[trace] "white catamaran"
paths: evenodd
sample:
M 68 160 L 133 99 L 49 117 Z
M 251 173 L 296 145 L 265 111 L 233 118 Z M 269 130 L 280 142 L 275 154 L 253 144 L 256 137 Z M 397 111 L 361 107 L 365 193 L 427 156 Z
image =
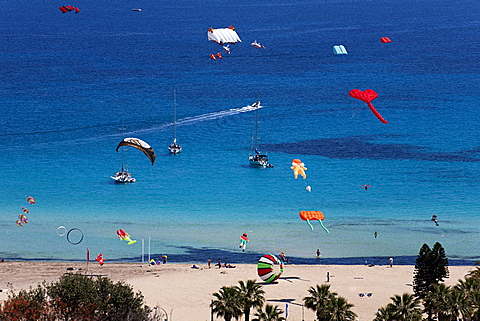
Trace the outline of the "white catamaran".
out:
M 255 113 L 255 124 L 252 136 L 252 140 L 250 153 L 249 158 L 249 162 L 251 166 L 261 167 L 266 168 L 270 168 L 274 167 L 269 162 L 268 154 L 259 152 L 258 141 L 259 140 L 258 133 L 258 109 L 261 108 L 260 101 L 256 101 L 255 103 L 251 105 L 251 106 L 256 108 Z
M 176 132 L 176 90 L 174 90 L 174 132 L 174 139 L 172 144 L 168 146 L 169 151 L 173 154 L 177 154 L 181 152 L 182 151 L 182 147 L 178 144 L 177 145 Z

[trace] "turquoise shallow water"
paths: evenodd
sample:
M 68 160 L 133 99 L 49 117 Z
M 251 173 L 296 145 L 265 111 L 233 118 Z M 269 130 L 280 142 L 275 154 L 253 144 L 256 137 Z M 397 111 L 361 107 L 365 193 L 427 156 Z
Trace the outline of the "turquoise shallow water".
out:
M 478 260 L 479 210 L 479 98 L 478 7 L 474 1 L 431 6 L 432 2 L 402 2 L 384 0 L 380 3 L 348 2 L 254 2 L 248 5 L 213 1 L 208 6 L 187 1 L 153 7 L 148 1 L 136 4 L 143 12 L 133 12 L 128 4 L 115 5 L 84 0 L 76 4 L 82 11 L 77 15 L 67 15 L 44 3 L 28 4 L 36 14 L 19 9 L 27 3 L 0 4 L 0 9 L 12 13 L 0 22 L 1 36 L 0 134 L 2 185 L 0 196 L 0 257 L 42 260 L 83 260 L 88 247 L 91 253 L 102 252 L 107 260 L 140 260 L 143 238 L 146 253 L 150 237 L 151 254 L 168 254 L 173 261 L 205 260 L 206 255 L 229 257 L 238 262 L 252 262 L 259 254 L 284 252 L 298 262 L 307 262 L 320 247 L 324 262 L 350 262 L 346 258 L 399 257 L 411 263 L 423 243 L 441 242 L 451 259 Z M 114 185 L 109 177 L 119 170 L 121 159 L 115 148 L 121 138 L 121 108 L 125 108 L 125 135 L 141 138 L 151 144 L 158 156 L 154 166 L 137 150 L 125 149 L 125 159 L 137 182 L 127 186 Z M 261 142 L 275 168 L 258 169 L 247 166 L 254 113 L 246 107 L 258 97 L 265 108 L 259 109 Z M 232 54 L 217 62 L 207 57 L 222 48 L 205 40 L 208 27 L 224 27 L 234 24 L 243 42 L 232 47 Z M 390 124 L 381 124 L 362 102 L 348 97 L 349 90 L 373 88 L 380 96 L 372 103 Z M 172 157 L 166 150 L 173 137 L 173 88 L 177 89 L 178 139 L 185 151 Z M 297 216 L 300 210 L 322 210 L 329 235 L 314 221 L 314 232 Z M 85 239 L 74 246 L 56 234 L 57 226 L 82 229 Z M 299 157 L 307 166 L 307 180 L 294 180 L 289 163 Z M 131 246 L 118 240 L 115 231 L 121 227 L 139 242 Z M 23 206 L 29 208 L 29 223 L 19 228 L 14 223 Z M 246 231 L 251 239 L 245 255 L 238 251 L 239 236 Z M 332 46 L 343 43 L 350 55 L 334 56 Z M 257 51 L 248 44 L 256 39 L 267 47 Z M 33 195 L 38 203 L 29 206 L 24 197 Z M 380 44 L 380 36 L 390 36 L 392 43 Z M 430 219 L 434 213 L 440 219 L 438 228 Z M 368 192 L 361 188 L 364 183 L 372 185 Z

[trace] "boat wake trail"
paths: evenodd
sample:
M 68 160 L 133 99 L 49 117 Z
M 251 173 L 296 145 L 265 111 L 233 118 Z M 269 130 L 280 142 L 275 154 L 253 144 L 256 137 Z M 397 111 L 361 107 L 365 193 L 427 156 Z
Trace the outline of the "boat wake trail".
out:
M 177 119 L 177 125 L 188 125 L 197 123 L 221 118 L 247 112 L 253 111 L 264 107 L 260 105 L 254 106 L 248 105 L 248 106 L 215 112 L 200 115 L 191 117 L 187 117 L 182 119 Z M 125 134 L 132 134 L 149 132 L 154 131 L 158 131 L 169 130 L 170 127 L 173 126 L 173 122 L 155 126 L 154 127 L 132 131 Z
M 242 113 L 247 112 L 253 111 L 260 108 L 264 107 L 260 105 L 260 106 L 253 107 L 255 106 L 248 106 L 240 108 L 231 109 L 223 111 L 215 112 L 201 115 L 193 117 L 188 117 L 183 119 L 179 121 L 177 121 L 177 124 L 184 124 L 195 123 L 203 121 L 211 120 Z

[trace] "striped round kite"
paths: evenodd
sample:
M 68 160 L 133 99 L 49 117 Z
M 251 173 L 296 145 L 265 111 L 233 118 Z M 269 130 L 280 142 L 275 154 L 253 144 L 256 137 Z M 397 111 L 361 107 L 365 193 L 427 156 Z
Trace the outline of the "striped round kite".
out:
M 30 196 L 27 196 L 26 199 L 30 204 L 35 204 L 36 202 L 34 198 Z
M 268 283 L 274 282 L 279 278 L 283 271 L 283 262 L 281 261 L 275 256 L 271 254 L 263 255 L 258 262 L 257 267 L 257 272 L 259 277 L 264 281 Z M 279 266 L 279 272 L 275 273 L 273 268 L 277 263 Z

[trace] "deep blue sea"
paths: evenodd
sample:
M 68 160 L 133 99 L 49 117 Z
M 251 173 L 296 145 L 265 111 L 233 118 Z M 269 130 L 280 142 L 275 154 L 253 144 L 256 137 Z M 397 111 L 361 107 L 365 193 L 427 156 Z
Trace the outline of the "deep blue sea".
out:
M 286 252 L 292 263 L 386 263 L 391 255 L 399 263 L 412 264 L 422 245 L 441 242 L 451 263 L 480 261 L 480 110 L 480 7 L 477 0 L 446 1 L 406 0 L 341 0 L 162 1 L 134 1 L 77 0 L 70 3 L 51 1 L 0 0 L 0 257 L 9 260 L 84 260 L 87 247 L 93 257 L 102 252 L 106 261 L 140 262 L 142 251 L 156 259 L 165 254 L 174 262 L 205 262 L 208 257 L 236 263 L 255 263 L 262 254 Z M 121 168 L 121 153 L 114 150 L 123 136 L 141 138 L 153 147 L 158 157 L 154 166 L 138 149 L 125 148 L 125 161 L 137 183 L 117 186 L 109 177 Z M 247 165 L 255 114 L 249 107 L 258 98 L 264 107 L 258 110 L 261 149 L 269 154 L 273 168 L 253 168 Z M 234 26 L 242 42 L 231 46 L 231 54 L 215 61 L 208 56 L 223 51 L 220 45 L 207 41 L 207 29 Z M 379 94 L 372 104 L 389 123 L 383 125 L 363 102 L 348 96 L 351 89 L 373 89 Z M 322 210 L 329 235 L 314 221 L 314 231 L 298 217 L 301 210 Z M 166 147 L 173 141 L 173 93 L 176 89 L 177 138 L 184 151 L 170 156 Z M 56 232 L 60 225 L 84 233 L 82 242 L 74 246 Z M 307 178 L 294 180 L 290 167 L 293 158 L 305 162 Z M 131 245 L 118 239 L 115 232 L 122 227 L 138 243 Z M 23 207 L 29 208 L 28 223 L 20 227 L 14 224 Z M 239 235 L 247 232 L 250 240 L 245 254 L 239 250 Z M 82 11 L 62 14 L 58 7 L 71 4 Z M 349 55 L 333 55 L 333 45 L 344 45 Z M 81 235 L 73 230 L 70 237 L 75 243 Z M 29 205 L 25 197 L 34 196 L 37 204 Z M 256 39 L 265 49 L 249 46 Z M 380 43 L 380 37 L 390 37 L 391 43 Z M 437 214 L 439 227 L 429 219 Z M 322 259 L 315 259 L 316 250 L 321 249 Z M 122 109 L 126 130 L 122 135 Z

